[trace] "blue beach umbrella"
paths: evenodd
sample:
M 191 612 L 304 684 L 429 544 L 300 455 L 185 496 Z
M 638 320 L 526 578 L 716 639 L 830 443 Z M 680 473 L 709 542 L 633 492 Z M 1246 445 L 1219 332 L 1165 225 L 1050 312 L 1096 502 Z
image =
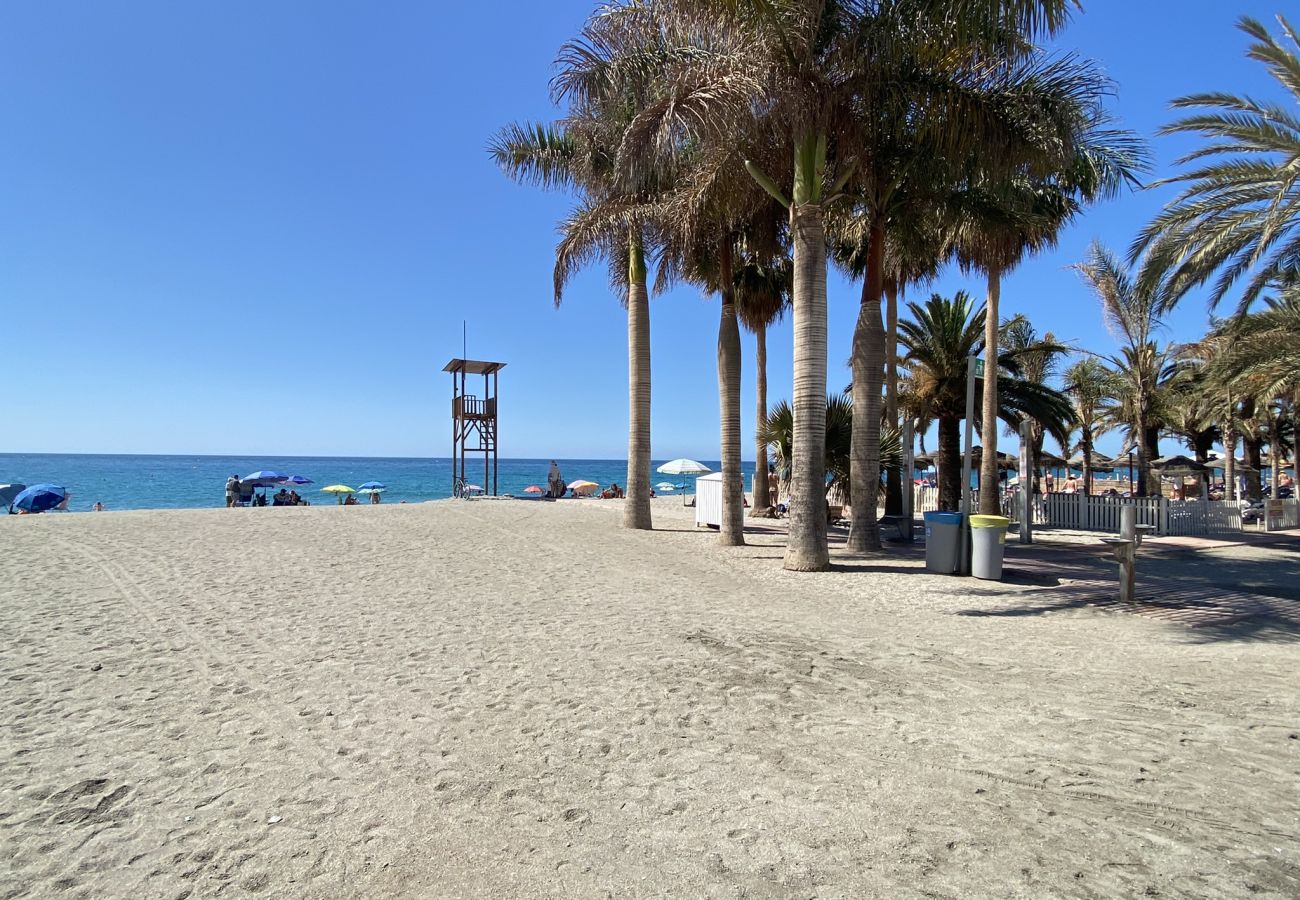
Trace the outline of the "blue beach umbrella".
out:
M 67 497 L 67 491 L 62 486 L 46 483 L 31 486 L 20 492 L 13 501 L 13 505 L 19 509 L 32 513 L 38 513 L 53 509 L 63 503 Z
M 250 485 L 254 487 L 263 487 L 282 483 L 287 476 L 283 474 L 270 470 L 260 470 L 243 477 L 240 481 L 246 485 Z
M 299 475 L 291 475 L 283 478 L 283 483 L 294 485 L 303 485 L 313 483 L 312 479 Z
M 360 485 L 358 491 L 379 490 L 384 490 L 387 486 L 383 483 L 375 481 L 371 481 Z

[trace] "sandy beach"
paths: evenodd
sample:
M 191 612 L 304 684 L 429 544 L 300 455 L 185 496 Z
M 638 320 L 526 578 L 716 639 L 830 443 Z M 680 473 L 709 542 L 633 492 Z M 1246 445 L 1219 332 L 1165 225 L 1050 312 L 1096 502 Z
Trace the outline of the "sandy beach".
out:
M 656 501 L 656 533 L 618 529 L 617 503 L 488 501 L 350 508 L 201 510 L 0 518 L 0 856 L 0 897 L 441 897 L 1279 897 L 1300 895 L 1300 643 L 1272 635 L 1207 640 L 1181 625 L 1089 606 L 1021 616 L 1042 587 L 924 575 L 915 552 L 836 560 L 838 571 L 807 576 L 782 571 L 779 531 L 751 534 L 749 547 L 720 549 L 673 497 Z

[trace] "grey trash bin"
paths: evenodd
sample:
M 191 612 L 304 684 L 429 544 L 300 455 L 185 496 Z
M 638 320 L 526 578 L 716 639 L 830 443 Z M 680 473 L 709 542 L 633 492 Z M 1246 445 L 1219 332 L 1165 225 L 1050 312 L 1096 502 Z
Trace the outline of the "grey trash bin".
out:
M 923 514 L 926 536 L 925 559 L 927 571 L 950 575 L 958 571 L 960 554 L 960 535 L 962 524 L 962 514 L 958 512 L 942 512 L 932 511 Z
M 1002 516 L 992 515 L 971 515 L 972 552 L 971 572 L 974 577 L 989 580 L 1001 580 L 1006 536 L 1010 523 L 1010 519 Z

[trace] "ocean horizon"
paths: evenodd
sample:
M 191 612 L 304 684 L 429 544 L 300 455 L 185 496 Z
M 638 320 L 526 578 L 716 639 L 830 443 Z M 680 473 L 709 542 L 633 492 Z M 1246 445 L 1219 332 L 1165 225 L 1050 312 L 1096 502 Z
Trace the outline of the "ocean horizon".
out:
M 341 483 L 353 487 L 371 480 L 386 484 L 383 503 L 420 502 L 452 497 L 452 458 L 131 454 L 60 454 L 0 453 L 0 483 L 55 483 L 70 492 L 69 511 L 84 512 L 100 501 L 107 510 L 196 508 L 224 507 L 224 483 L 231 474 L 243 476 L 262 469 L 311 478 L 313 483 L 296 488 L 313 505 L 336 503 L 334 496 L 321 492 L 324 486 Z M 533 483 L 545 487 L 551 458 L 500 458 L 498 465 L 498 494 L 520 494 Z M 627 460 L 555 458 L 567 483 L 583 478 L 605 486 L 615 482 L 625 487 Z M 490 480 L 484 483 L 482 460 L 467 459 L 468 481 L 491 489 Z M 694 479 L 652 473 L 651 484 L 667 482 L 693 490 Z M 750 460 L 742 464 L 747 486 L 755 464 Z M 718 460 L 699 460 L 716 472 L 721 466 Z M 668 460 L 653 460 L 652 470 Z

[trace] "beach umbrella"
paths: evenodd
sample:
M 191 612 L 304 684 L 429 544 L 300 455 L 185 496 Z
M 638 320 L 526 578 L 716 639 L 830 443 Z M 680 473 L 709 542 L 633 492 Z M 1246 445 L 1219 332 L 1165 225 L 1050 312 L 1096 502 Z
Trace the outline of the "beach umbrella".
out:
M 13 502 L 14 498 L 26 488 L 26 485 L 17 483 L 11 483 L 9 484 L 0 484 L 0 506 L 8 507 Z
M 1149 464 L 1152 469 L 1164 475 L 1176 475 L 1197 474 L 1205 471 L 1208 467 L 1184 455 L 1169 455 L 1152 460 Z
M 540 486 L 534 485 L 530 485 L 524 489 L 524 493 L 535 494 L 541 494 L 545 492 Z
M 661 482 L 655 485 L 655 489 L 661 491 L 672 491 L 676 489 L 676 486 L 668 482 Z
M 299 475 L 291 475 L 283 478 L 283 483 L 293 485 L 304 485 L 313 483 L 312 479 Z
M 337 484 L 323 487 L 321 492 L 331 493 L 337 495 L 339 504 L 344 504 L 344 495 L 356 493 L 356 491 L 347 485 Z
M 476 484 L 466 484 L 463 489 L 467 493 L 484 493 L 485 489 L 483 487 Z
M 685 490 L 685 476 L 710 474 L 712 470 L 708 467 L 697 461 L 684 458 L 679 458 L 670 461 L 658 467 L 657 471 L 663 474 L 684 476 L 680 487 Z
M 696 461 L 684 458 L 678 458 L 670 461 L 658 467 L 657 471 L 663 474 L 676 475 L 698 475 L 709 474 L 712 470 L 708 467 Z
M 271 470 L 260 470 L 246 476 L 241 479 L 241 484 L 251 487 L 264 487 L 283 483 L 288 476 Z
M 359 491 L 363 492 L 375 489 L 382 490 L 386 488 L 386 484 L 376 481 L 370 481 L 360 485 Z
M 581 479 L 570 483 L 567 487 L 577 495 L 591 492 L 599 488 L 599 484 L 586 480 Z
M 66 501 L 68 495 L 64 487 L 48 483 L 42 483 L 25 488 L 16 495 L 13 501 L 13 507 L 32 513 L 39 513 L 58 507 Z
M 357 493 L 374 494 L 382 493 L 387 489 L 380 487 L 370 487 L 372 488 L 362 487 L 357 490 Z

